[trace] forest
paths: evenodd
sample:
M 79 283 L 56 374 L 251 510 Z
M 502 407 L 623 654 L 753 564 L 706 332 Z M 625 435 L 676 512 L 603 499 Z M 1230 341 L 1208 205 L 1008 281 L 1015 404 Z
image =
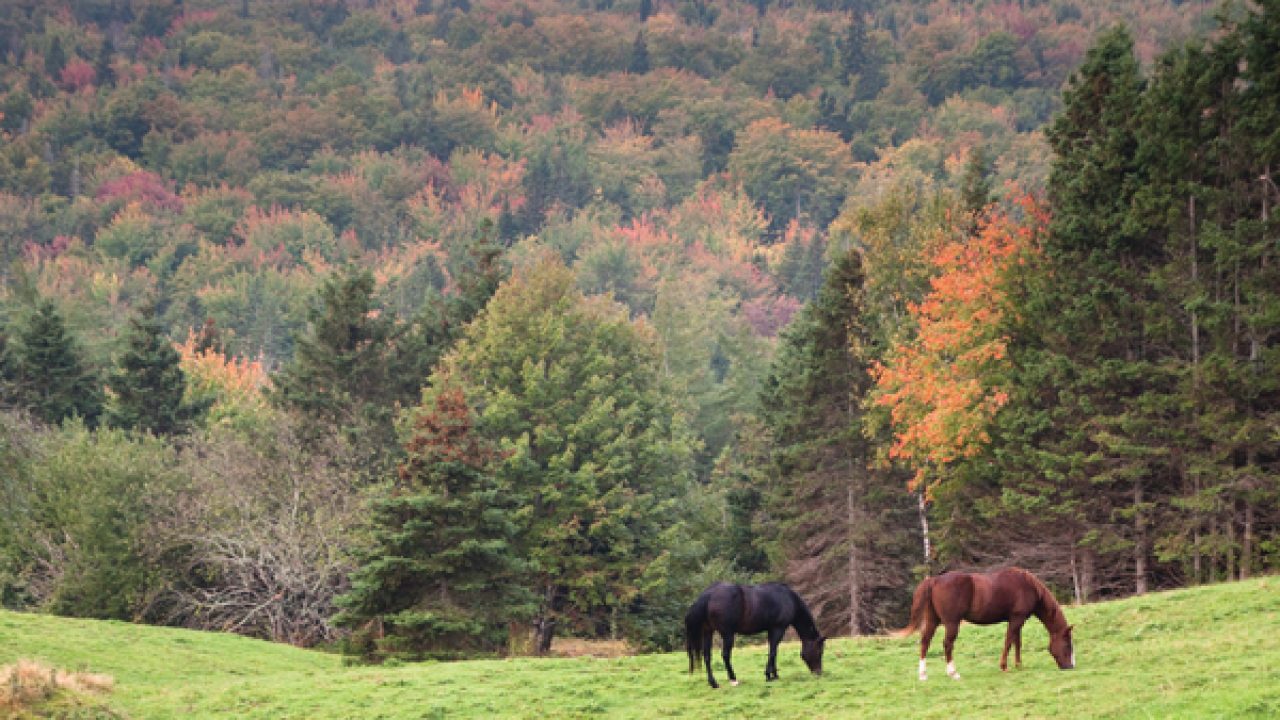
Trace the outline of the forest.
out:
M 0 0 L 0 607 L 229 632 L 382 660 L 548 653 L 557 637 L 624 639 L 642 651 L 675 647 L 686 606 L 712 580 L 791 582 L 828 634 L 861 635 L 902 626 L 916 580 L 944 570 L 1022 565 L 1074 603 L 1273 573 L 1280 565 L 1280 221 L 1271 215 L 1280 198 L 1280 1 L 1099 0 Z

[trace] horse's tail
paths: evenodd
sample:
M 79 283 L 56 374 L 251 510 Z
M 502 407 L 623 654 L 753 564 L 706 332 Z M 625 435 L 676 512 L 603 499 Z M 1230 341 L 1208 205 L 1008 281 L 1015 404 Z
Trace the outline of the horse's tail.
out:
M 931 599 L 931 592 L 934 578 L 926 577 L 918 586 L 914 593 L 909 622 L 907 626 L 890 634 L 896 637 L 905 637 L 920 629 L 924 621 L 925 614 Z
M 689 673 L 695 672 L 699 655 L 702 636 L 707 617 L 709 598 L 704 594 L 698 598 L 690 608 L 685 617 L 685 631 L 686 649 L 689 661 Z

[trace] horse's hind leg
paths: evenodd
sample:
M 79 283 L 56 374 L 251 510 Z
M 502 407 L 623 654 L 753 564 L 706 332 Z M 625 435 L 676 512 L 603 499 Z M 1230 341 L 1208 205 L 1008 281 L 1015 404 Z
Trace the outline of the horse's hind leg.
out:
M 701 652 L 706 669 L 709 685 L 714 689 L 719 687 L 712 673 L 712 665 L 711 652 L 713 635 L 714 631 L 708 628 L 703 632 Z
M 924 624 L 921 631 L 919 668 L 919 680 L 923 681 L 927 681 L 926 655 L 934 635 L 938 626 L 938 619 L 929 611 L 924 620 Z
M 722 656 L 731 685 L 736 686 L 739 684 L 731 664 L 731 654 L 734 642 L 734 636 L 733 632 L 727 633 L 722 633 Z
M 947 664 L 947 674 L 952 678 L 956 680 L 960 680 L 960 675 L 956 669 L 953 658 L 953 653 L 955 641 L 958 635 L 959 621 L 945 623 L 944 646 L 945 656 Z
M 1022 624 L 1020 623 L 1014 635 L 1014 641 L 1016 664 L 1016 668 L 1021 668 L 1022 664 L 1021 655 L 1021 638 Z

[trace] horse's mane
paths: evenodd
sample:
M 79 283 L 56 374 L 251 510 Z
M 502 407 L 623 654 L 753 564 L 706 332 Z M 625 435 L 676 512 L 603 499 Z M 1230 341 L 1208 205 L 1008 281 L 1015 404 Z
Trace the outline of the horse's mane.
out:
M 819 637 L 820 633 L 811 612 L 799 594 L 787 585 L 783 585 L 791 595 L 794 602 L 796 610 L 793 624 L 799 636 L 803 639 L 811 640 Z
M 1061 606 L 1045 583 L 1032 573 L 1022 568 L 1014 568 L 1028 580 L 1035 589 L 1039 600 L 1040 611 L 1037 615 L 1045 626 L 1052 632 L 1067 626 L 1066 618 Z

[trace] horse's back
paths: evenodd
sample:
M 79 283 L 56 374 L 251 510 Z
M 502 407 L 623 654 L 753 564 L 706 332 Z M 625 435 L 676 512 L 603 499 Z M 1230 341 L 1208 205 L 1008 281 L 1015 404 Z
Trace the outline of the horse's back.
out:
M 950 617 L 981 625 L 1007 621 L 1012 616 L 1026 616 L 1032 613 L 1038 600 L 1036 584 L 1026 571 L 1016 568 L 1007 568 L 986 574 L 966 573 L 946 573 L 935 578 L 933 601 L 936 610 L 943 619 Z
M 759 585 L 741 585 L 721 582 L 713 585 L 703 592 L 702 597 L 706 597 L 708 622 L 718 631 L 730 631 L 742 634 L 756 634 L 777 626 L 790 624 L 796 612 L 796 595 L 787 585 L 779 583 L 766 583 Z

